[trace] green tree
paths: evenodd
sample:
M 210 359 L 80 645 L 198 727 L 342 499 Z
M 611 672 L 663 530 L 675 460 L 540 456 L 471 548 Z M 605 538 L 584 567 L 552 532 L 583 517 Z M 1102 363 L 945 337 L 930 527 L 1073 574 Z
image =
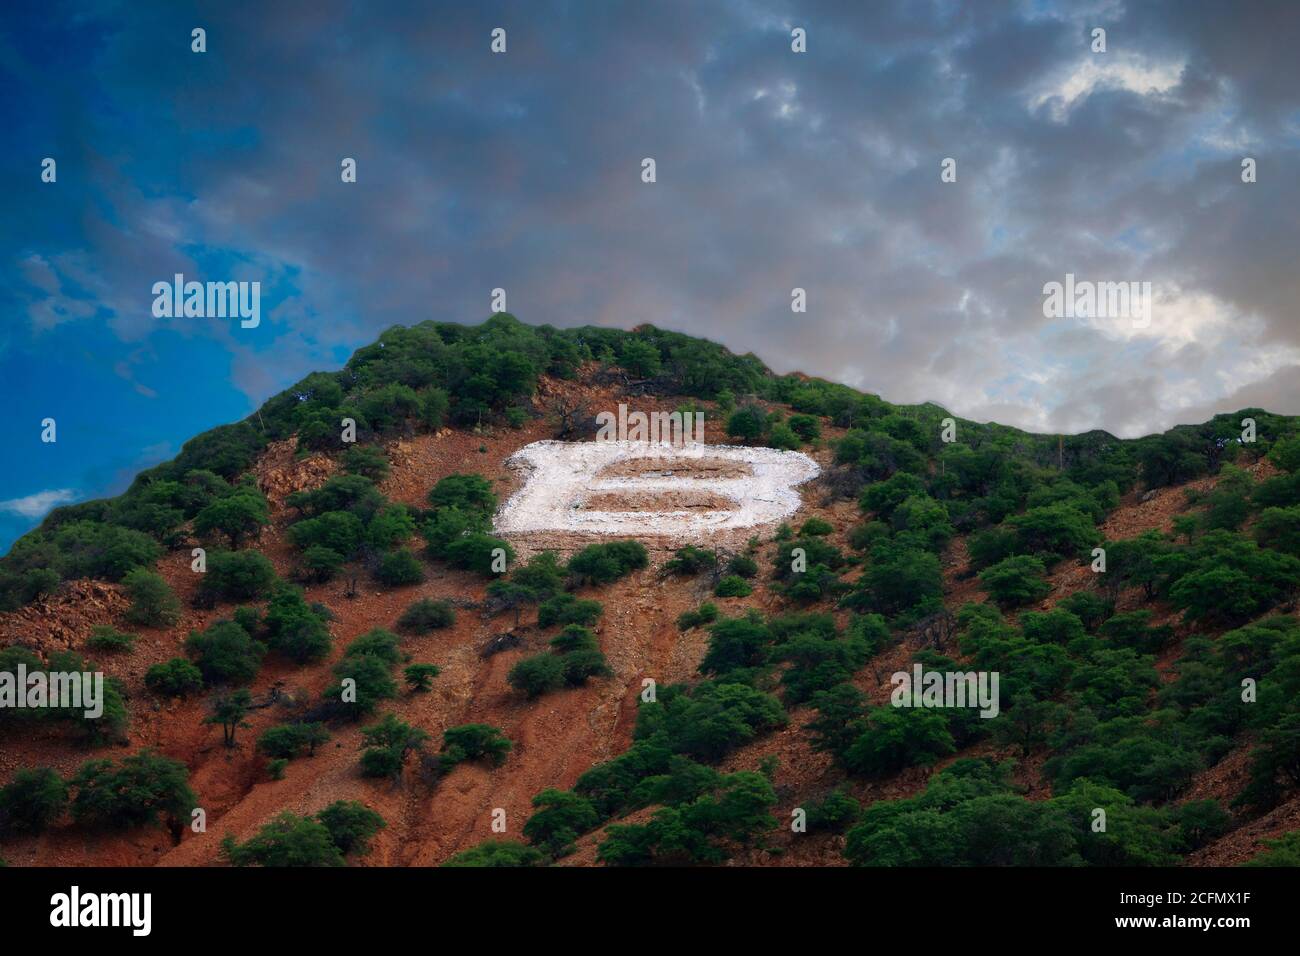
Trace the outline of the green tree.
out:
M 1051 587 L 1043 578 L 1046 570 L 1041 560 L 1027 555 L 1017 555 L 1003 560 L 981 572 L 978 577 L 982 587 L 996 602 L 1005 607 L 1016 607 L 1040 600 L 1051 592 Z
M 192 632 L 185 645 L 195 657 L 195 661 L 206 683 L 236 685 L 249 683 L 256 675 L 266 650 L 265 645 L 252 639 L 246 630 L 233 621 L 224 620 L 213 623 L 205 632 Z
M 600 821 L 598 813 L 588 799 L 572 792 L 549 788 L 536 795 L 531 801 L 535 811 L 523 828 L 524 837 L 535 846 L 540 846 L 553 856 L 562 856 L 572 851 L 572 845 L 580 835 L 594 829 Z
M 441 673 L 441 668 L 436 665 L 425 663 L 410 664 L 404 669 L 403 674 L 405 681 L 412 692 L 422 692 L 427 691 L 431 688 L 432 680 Z
M 64 780 L 50 767 L 18 770 L 9 784 L 0 788 L 0 833 L 41 833 L 53 825 L 62 814 L 67 804 L 68 788 Z
M 495 867 L 524 867 L 541 865 L 543 857 L 539 850 L 516 841 L 504 841 L 488 840 L 469 849 L 456 854 L 443 863 L 443 867 L 464 867 L 468 868 Z
M 399 630 L 407 633 L 422 634 L 438 629 L 454 626 L 455 620 L 455 611 L 450 602 L 445 600 L 421 599 L 411 604 L 399 618 L 396 625 Z
M 125 616 L 129 623 L 145 626 L 168 626 L 175 623 L 180 615 L 180 602 L 161 575 L 143 568 L 137 568 L 127 573 L 122 581 L 131 603 Z
M 565 682 L 564 663 L 559 655 L 549 654 L 542 654 L 525 658 L 516 663 L 507 676 L 507 681 L 510 686 L 523 693 L 529 698 L 534 698 L 543 694 L 563 687 Z
M 82 765 L 70 781 L 75 794 L 71 809 L 74 820 L 85 825 L 121 829 L 162 821 L 178 829 L 182 821 L 187 822 L 196 800 L 188 785 L 186 767 L 181 763 L 147 749 L 123 758 L 117 765 L 110 759 L 92 760 Z
M 200 511 L 194 520 L 194 529 L 198 534 L 206 537 L 214 533 L 224 534 L 229 538 L 231 550 L 237 550 L 240 542 L 244 537 L 255 535 L 270 522 L 268 507 L 265 497 L 254 488 L 242 487 L 236 492 L 213 501 Z
M 317 819 L 328 831 L 332 841 L 344 855 L 363 855 L 369 852 L 371 839 L 387 825 L 381 816 L 358 801 L 346 801 L 340 800 L 332 803 L 317 814 Z
M 361 762 L 362 775 L 368 777 L 384 777 L 399 778 L 410 753 L 421 749 L 429 736 L 426 732 L 407 723 L 389 712 L 377 723 L 362 729 L 363 747 Z
M 318 820 L 305 817 L 286 811 L 261 828 L 257 834 L 245 843 L 237 844 L 230 835 L 222 841 L 222 852 L 230 864 L 237 867 L 256 865 L 267 867 L 332 867 L 345 865 L 344 854 L 335 843 L 329 828 Z
M 146 687 L 164 696 L 183 698 L 203 688 L 203 675 L 199 668 L 184 658 L 174 658 L 169 661 L 151 666 L 147 671 L 144 679 Z
M 219 724 L 222 728 L 224 745 L 229 748 L 235 746 L 237 729 L 251 725 L 244 719 L 253 705 L 251 695 L 245 688 L 219 697 L 214 704 L 212 713 L 204 720 L 204 724 Z

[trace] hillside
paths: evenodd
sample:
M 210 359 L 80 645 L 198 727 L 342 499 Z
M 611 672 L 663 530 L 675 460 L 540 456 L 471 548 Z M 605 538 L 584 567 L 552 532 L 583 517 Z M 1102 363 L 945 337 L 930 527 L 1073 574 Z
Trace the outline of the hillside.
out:
M 1295 862 L 1300 851 L 1300 421 L 1254 408 L 1140 439 L 1042 435 L 954 418 L 936 405 L 898 406 L 840 385 L 768 371 L 757 358 L 660 329 L 537 329 L 500 314 L 477 327 L 432 323 L 390 330 L 336 372 L 312 374 L 241 422 L 196 436 L 173 461 L 142 473 L 122 497 L 59 508 L 0 560 L 0 669 L 103 670 L 111 685 L 104 717 L 91 721 L 71 711 L 0 711 L 0 856 L 10 865 L 208 865 L 342 861 L 361 866 L 680 863 L 748 865 L 1217 865 Z M 640 412 L 703 412 L 705 444 L 777 452 L 705 455 L 687 466 L 613 463 L 614 491 L 582 498 L 582 509 L 648 515 L 634 535 L 590 535 L 571 523 L 550 531 L 500 532 L 502 509 L 530 478 L 519 452 L 538 441 L 589 442 L 620 403 Z M 811 460 L 790 515 L 728 530 L 679 532 L 660 512 L 683 511 L 705 530 L 762 468 L 796 453 Z M 924 669 L 1000 675 L 999 715 L 983 720 L 973 708 L 891 706 L 892 674 Z M 339 837 L 347 812 L 359 838 Z

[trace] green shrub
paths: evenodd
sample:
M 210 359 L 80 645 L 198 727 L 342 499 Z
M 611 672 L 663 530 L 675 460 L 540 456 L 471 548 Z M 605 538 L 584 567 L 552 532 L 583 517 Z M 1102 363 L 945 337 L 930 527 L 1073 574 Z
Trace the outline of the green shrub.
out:
M 222 853 L 232 866 L 240 867 L 254 865 L 269 867 L 329 867 L 345 865 L 343 853 L 334 842 L 329 829 L 318 820 L 305 817 L 286 811 L 276 817 L 245 843 L 239 844 L 229 835 L 221 842 Z
M 548 653 L 522 659 L 510 670 L 506 680 L 510 686 L 523 693 L 529 698 L 534 698 L 548 692 L 561 688 L 565 682 L 564 664 L 560 656 Z
M 317 819 L 329 832 L 332 841 L 344 855 L 363 855 L 369 852 L 371 839 L 387 825 L 380 815 L 357 801 L 345 801 L 339 800 L 329 805 L 317 814 Z
M 312 545 L 302 552 L 301 565 L 304 577 L 314 583 L 325 583 L 335 578 L 345 563 L 344 555 L 324 545 Z
M 594 829 L 601 820 L 590 800 L 572 792 L 549 788 L 533 797 L 532 802 L 535 811 L 523 828 L 523 834 L 533 845 L 542 847 L 553 856 L 561 856 L 572 850 L 572 845 L 580 835 Z
M 442 762 L 445 768 L 467 760 L 486 759 L 496 767 L 504 763 L 513 743 L 498 728 L 485 724 L 468 724 L 450 728 L 444 732 L 442 751 Z
M 302 722 L 274 726 L 266 730 L 259 736 L 256 746 L 257 751 L 273 758 L 292 759 L 303 755 L 314 756 L 315 748 L 329 739 L 328 731 L 324 724 L 316 722 Z
M 575 624 L 589 627 L 598 620 L 603 612 L 603 608 L 600 602 L 593 600 L 581 600 L 570 594 L 561 593 L 542 603 L 538 610 L 538 626 L 545 628 L 557 625 Z
M 397 630 L 409 633 L 424 634 L 436 629 L 454 626 L 456 618 L 454 609 L 450 602 L 445 600 L 420 599 L 410 605 L 397 620 Z
M 516 841 L 488 840 L 467 850 L 457 853 L 443 863 L 442 867 L 525 867 L 542 865 L 544 855 L 538 850 Z
M 452 566 L 488 576 L 498 573 L 493 566 L 499 556 L 498 552 L 503 553 L 506 566 L 513 561 L 515 554 L 510 544 L 504 540 L 485 534 L 477 533 L 465 535 L 456 539 L 444 549 L 444 557 Z
M 86 642 L 86 646 L 92 650 L 112 652 L 123 651 L 130 651 L 138 637 L 137 635 L 120 632 L 108 625 L 96 625 L 92 628 L 91 633 Z
M 360 475 L 377 482 L 386 477 L 389 471 L 388 459 L 381 448 L 374 446 L 352 445 L 345 452 L 342 459 L 343 468 L 347 473 Z
M 383 555 L 374 573 L 375 579 L 385 587 L 396 587 L 421 583 L 425 578 L 424 568 L 414 553 L 407 549 L 400 549 Z
M 182 658 L 174 658 L 166 662 L 153 665 L 147 671 L 144 679 L 146 687 L 163 696 L 183 698 L 203 688 L 203 674 L 194 664 Z
M 702 603 L 696 610 L 683 612 L 677 619 L 678 630 L 684 631 L 715 621 L 718 616 L 718 608 L 710 602 Z
M 185 645 L 195 657 L 195 662 L 206 684 L 247 684 L 257 675 L 266 646 L 255 640 L 241 627 L 233 621 L 223 620 L 214 623 L 204 632 L 192 632 Z
M 436 665 L 425 663 L 416 663 L 405 667 L 403 673 L 404 679 L 412 692 L 422 692 L 430 690 L 432 679 L 437 677 L 441 672 L 441 668 Z
M 608 584 L 638 569 L 648 566 L 648 555 L 644 546 L 637 541 L 616 541 L 603 544 L 589 545 L 572 557 L 567 566 L 568 571 L 579 583 Z
M 1027 555 L 1017 555 L 1005 559 L 979 573 L 980 585 L 995 601 L 1005 607 L 1015 607 L 1038 601 L 1050 593 L 1051 587 L 1043 578 L 1046 570 L 1041 560 Z
M 75 794 L 71 809 L 75 822 L 90 826 L 121 829 L 161 822 L 177 827 L 188 822 L 197 800 L 188 785 L 188 772 L 183 764 L 147 749 L 121 759 L 116 765 L 111 759 L 91 760 L 81 766 L 70 781 Z
M 717 565 L 717 554 L 711 550 L 698 548 L 692 545 L 688 545 L 675 552 L 674 557 L 664 564 L 664 571 L 671 574 L 694 575 Z
M 270 561 L 259 552 L 250 550 L 237 552 L 217 552 L 208 555 L 206 572 L 200 585 L 202 594 L 209 600 L 255 600 L 268 594 L 276 580 L 275 570 Z
M 834 527 L 829 522 L 814 516 L 806 520 L 799 530 L 800 537 L 821 536 L 829 535 L 834 532 Z
M 9 784 L 0 788 L 0 833 L 42 833 L 57 821 L 67 805 L 68 787 L 64 780 L 50 767 L 19 769 Z
M 753 589 L 745 579 L 737 575 L 727 575 L 720 579 L 714 589 L 714 595 L 721 597 L 744 597 L 752 594 Z
M 127 622 L 144 626 L 167 626 L 175 623 L 180 615 L 180 602 L 160 574 L 141 568 L 127 572 L 122 581 L 131 603 L 125 615 Z

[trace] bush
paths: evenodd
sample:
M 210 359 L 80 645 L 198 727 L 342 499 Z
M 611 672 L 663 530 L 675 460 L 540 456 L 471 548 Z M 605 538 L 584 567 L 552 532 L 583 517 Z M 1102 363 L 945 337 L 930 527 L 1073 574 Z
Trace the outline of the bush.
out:
M 453 507 L 467 513 L 490 516 L 496 507 L 497 499 L 488 480 L 477 474 L 452 474 L 438 481 L 427 497 L 428 503 L 435 509 Z
M 369 851 L 371 838 L 387 825 L 379 814 L 356 801 L 345 801 L 339 800 L 329 805 L 317 814 L 317 819 L 329 832 L 332 841 L 344 855 L 354 854 L 363 855 Z
M 1080 591 L 1066 597 L 1057 603 L 1057 608 L 1068 611 L 1079 617 L 1087 630 L 1094 631 L 1107 619 L 1114 614 L 1114 601 L 1103 597 L 1091 591 Z
M 292 759 L 303 755 L 314 756 L 315 748 L 329 739 L 329 734 L 324 724 L 315 722 L 276 725 L 266 730 L 259 736 L 256 746 L 257 751 L 273 758 Z
M 1174 633 L 1172 627 L 1165 625 L 1154 627 L 1148 626 L 1153 614 L 1148 609 L 1113 615 L 1100 626 L 1098 633 L 1109 643 L 1119 647 L 1129 648 L 1143 654 L 1156 654 L 1173 639 Z
M 381 448 L 373 446 L 351 445 L 343 455 L 342 464 L 345 471 L 350 474 L 361 475 L 373 481 L 377 482 L 386 477 L 389 471 L 388 459 Z
M 714 595 L 721 597 L 744 597 L 752 594 L 753 589 L 745 579 L 737 575 L 727 575 L 720 579 L 714 589 Z
M 364 525 L 361 519 L 348 511 L 335 510 L 322 513 L 317 516 L 298 521 L 289 528 L 288 534 L 294 545 L 306 553 L 315 548 L 324 548 L 339 555 L 340 564 L 358 551 L 365 535 Z
M 203 673 L 189 661 L 182 658 L 174 658 L 169 661 L 151 666 L 146 673 L 144 680 L 146 687 L 163 696 L 183 698 L 203 688 Z
M 215 499 L 200 511 L 195 518 L 193 524 L 196 533 L 205 538 L 217 533 L 226 535 L 229 539 L 231 549 L 235 551 L 244 537 L 257 535 L 262 527 L 270 523 L 268 504 L 261 492 L 252 487 L 242 486 L 228 495 Z
M 112 652 L 123 651 L 130 651 L 138 637 L 137 635 L 120 632 L 111 626 L 105 625 L 97 625 L 92 628 L 91 633 L 86 642 L 86 646 L 93 650 Z
M 258 551 L 218 552 L 208 555 L 207 568 L 200 586 L 202 594 L 210 600 L 255 600 L 268 594 L 276 580 L 275 570 L 270 561 Z
M 644 546 L 637 541 L 616 541 L 610 543 L 589 545 L 569 560 L 567 567 L 569 573 L 581 583 L 608 584 L 638 569 L 648 566 L 648 555 Z
M 50 767 L 30 769 L 19 769 L 9 784 L 0 788 L 0 833 L 24 833 L 39 834 L 49 828 L 62 814 L 67 804 L 68 788 L 63 779 Z
M 767 429 L 767 416 L 759 406 L 748 405 L 734 411 L 728 419 L 726 425 L 726 434 L 731 437 L 736 437 L 748 442 L 761 438 Z
M 304 577 L 309 581 L 316 583 L 324 583 L 333 579 L 343 567 L 345 560 L 343 555 L 329 547 L 322 545 L 312 545 L 303 552 L 301 562 Z
M 509 672 L 507 680 L 511 687 L 523 693 L 529 698 L 534 698 L 548 692 L 561 688 L 565 683 L 565 670 L 563 661 L 559 655 L 551 654 L 542 654 L 520 660 Z
M 812 442 L 820 437 L 820 423 L 816 417 L 803 414 L 796 414 L 791 416 L 787 423 L 790 429 L 804 442 Z
M 167 626 L 175 623 L 180 614 L 180 602 L 160 574 L 139 567 L 124 576 L 123 583 L 131 604 L 125 615 L 127 622 L 144 626 Z
M 406 667 L 403 672 L 404 679 L 412 692 L 423 692 L 430 689 L 432 680 L 441 673 L 441 668 L 436 665 L 425 663 L 416 663 Z
M 981 572 L 979 579 L 984 590 L 997 602 L 1005 607 L 1015 607 L 1038 601 L 1050 593 L 1051 587 L 1043 578 L 1046 570 L 1043 562 L 1033 556 L 1017 555 L 1003 560 Z
M 450 728 L 444 732 L 442 751 L 442 763 L 445 768 L 467 760 L 486 759 L 496 767 L 504 763 L 512 745 L 499 728 L 485 724 L 468 724 Z
M 266 867 L 332 867 L 345 865 L 343 853 L 334 842 L 329 828 L 318 820 L 305 817 L 286 811 L 276 817 L 247 842 L 238 845 L 229 834 L 222 842 L 222 853 L 232 866 L 260 865 Z
M 872 550 L 870 562 L 862 578 L 871 600 L 869 609 L 885 615 L 893 615 L 939 603 L 942 594 L 943 582 L 939 559 L 931 552 L 886 541 Z
M 247 684 L 257 675 L 266 646 L 252 639 L 245 630 L 233 621 L 223 620 L 212 624 L 205 632 L 192 632 L 185 645 L 196 658 L 196 663 L 206 684 Z
M 956 750 L 955 743 L 949 729 L 947 716 L 932 710 L 898 708 L 887 706 L 870 711 L 867 718 L 868 728 L 839 756 L 846 770 L 852 773 L 875 778 L 887 776 L 910 766 L 928 765 Z
M 409 753 L 420 750 L 428 736 L 426 732 L 407 723 L 388 713 L 377 723 L 362 730 L 363 750 L 361 761 L 362 776 L 399 778 Z
M 399 630 L 407 633 L 424 634 L 436 629 L 451 627 L 455 624 L 456 617 L 454 609 L 450 602 L 445 600 L 420 599 L 410 605 L 399 618 L 396 625 Z
M 425 572 L 418 558 L 407 548 L 386 553 L 380 560 L 374 574 L 375 579 L 386 587 L 396 587 L 421 583 L 425 578 Z
M 82 765 L 72 778 L 71 784 L 76 793 L 71 809 L 74 820 L 81 824 L 117 829 L 150 824 L 161 821 L 178 828 L 183 822 L 187 824 L 197 800 L 187 784 L 188 772 L 183 764 L 147 749 L 123 758 L 116 766 L 111 759 L 92 760 Z
M 726 570 L 728 574 L 735 575 L 747 579 L 751 579 L 757 576 L 759 568 L 756 560 L 748 555 L 736 555 L 728 562 Z
M 415 520 L 408 508 L 401 504 L 392 504 L 384 507 L 372 518 L 366 531 L 366 542 L 376 549 L 386 551 L 394 549 L 408 540 L 414 535 L 416 528 Z
M 677 619 L 677 625 L 679 630 L 683 631 L 715 621 L 718 616 L 718 610 L 715 604 L 707 602 L 702 604 L 696 610 L 683 612 Z
M 834 528 L 829 522 L 814 516 L 806 520 L 799 530 L 800 537 L 821 536 L 833 534 Z
M 600 617 L 603 612 L 603 608 L 600 602 L 593 600 L 580 600 L 570 594 L 561 593 L 542 603 L 538 610 L 538 626 L 545 628 L 557 625 L 566 625 L 575 624 L 585 626 L 593 625 Z
M 582 834 L 594 829 L 600 821 L 597 811 L 589 800 L 571 791 L 565 791 L 549 788 L 536 795 L 531 801 L 535 811 L 523 828 L 523 834 L 533 845 L 543 847 L 553 856 L 561 856 L 571 851 L 574 841 Z
M 717 554 L 712 550 L 697 548 L 691 544 L 675 551 L 674 558 L 665 563 L 664 571 L 671 574 L 694 575 L 717 565 Z
M 443 555 L 452 566 L 490 576 L 496 574 L 493 565 L 497 557 L 496 552 L 503 552 L 506 566 L 515 558 L 514 550 L 508 542 L 487 534 L 475 533 L 459 537 L 446 546 Z
M 487 840 L 476 846 L 456 854 L 443 863 L 442 867 L 464 867 L 468 868 L 525 867 L 542 865 L 544 855 L 538 850 L 516 841 Z
M 324 659 L 330 652 L 332 641 L 326 622 L 304 599 L 300 590 L 290 586 L 282 586 L 269 601 L 264 623 L 269 648 L 299 664 L 306 664 Z
M 861 805 L 842 789 L 836 789 L 827 794 L 823 799 L 812 804 L 807 811 L 807 825 L 810 830 L 817 831 L 843 832 L 856 822 L 862 811 Z
M 790 427 L 782 422 L 772 426 L 768 435 L 767 443 L 770 447 L 783 450 L 797 450 L 803 443 Z

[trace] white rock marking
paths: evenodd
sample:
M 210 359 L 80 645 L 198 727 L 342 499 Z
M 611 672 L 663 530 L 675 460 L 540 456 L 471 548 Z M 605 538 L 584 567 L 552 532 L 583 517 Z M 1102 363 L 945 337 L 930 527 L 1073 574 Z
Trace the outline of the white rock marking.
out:
M 776 523 L 797 511 L 802 501 L 795 488 L 819 474 L 818 464 L 802 453 L 760 447 L 690 444 L 681 448 L 664 443 L 628 442 L 578 442 L 538 441 L 518 450 L 506 463 L 527 475 L 521 488 L 507 500 L 494 517 L 494 531 L 502 534 L 555 531 L 615 536 L 654 534 L 702 538 L 713 532 Z M 736 503 L 731 510 L 615 511 L 583 510 L 584 499 L 595 493 L 701 492 L 720 494 Z M 705 478 L 692 476 L 648 475 L 597 478 L 602 470 L 615 463 L 638 458 L 651 458 L 669 465 L 687 463 L 693 458 L 719 459 L 747 464 L 754 474 L 736 478 Z

